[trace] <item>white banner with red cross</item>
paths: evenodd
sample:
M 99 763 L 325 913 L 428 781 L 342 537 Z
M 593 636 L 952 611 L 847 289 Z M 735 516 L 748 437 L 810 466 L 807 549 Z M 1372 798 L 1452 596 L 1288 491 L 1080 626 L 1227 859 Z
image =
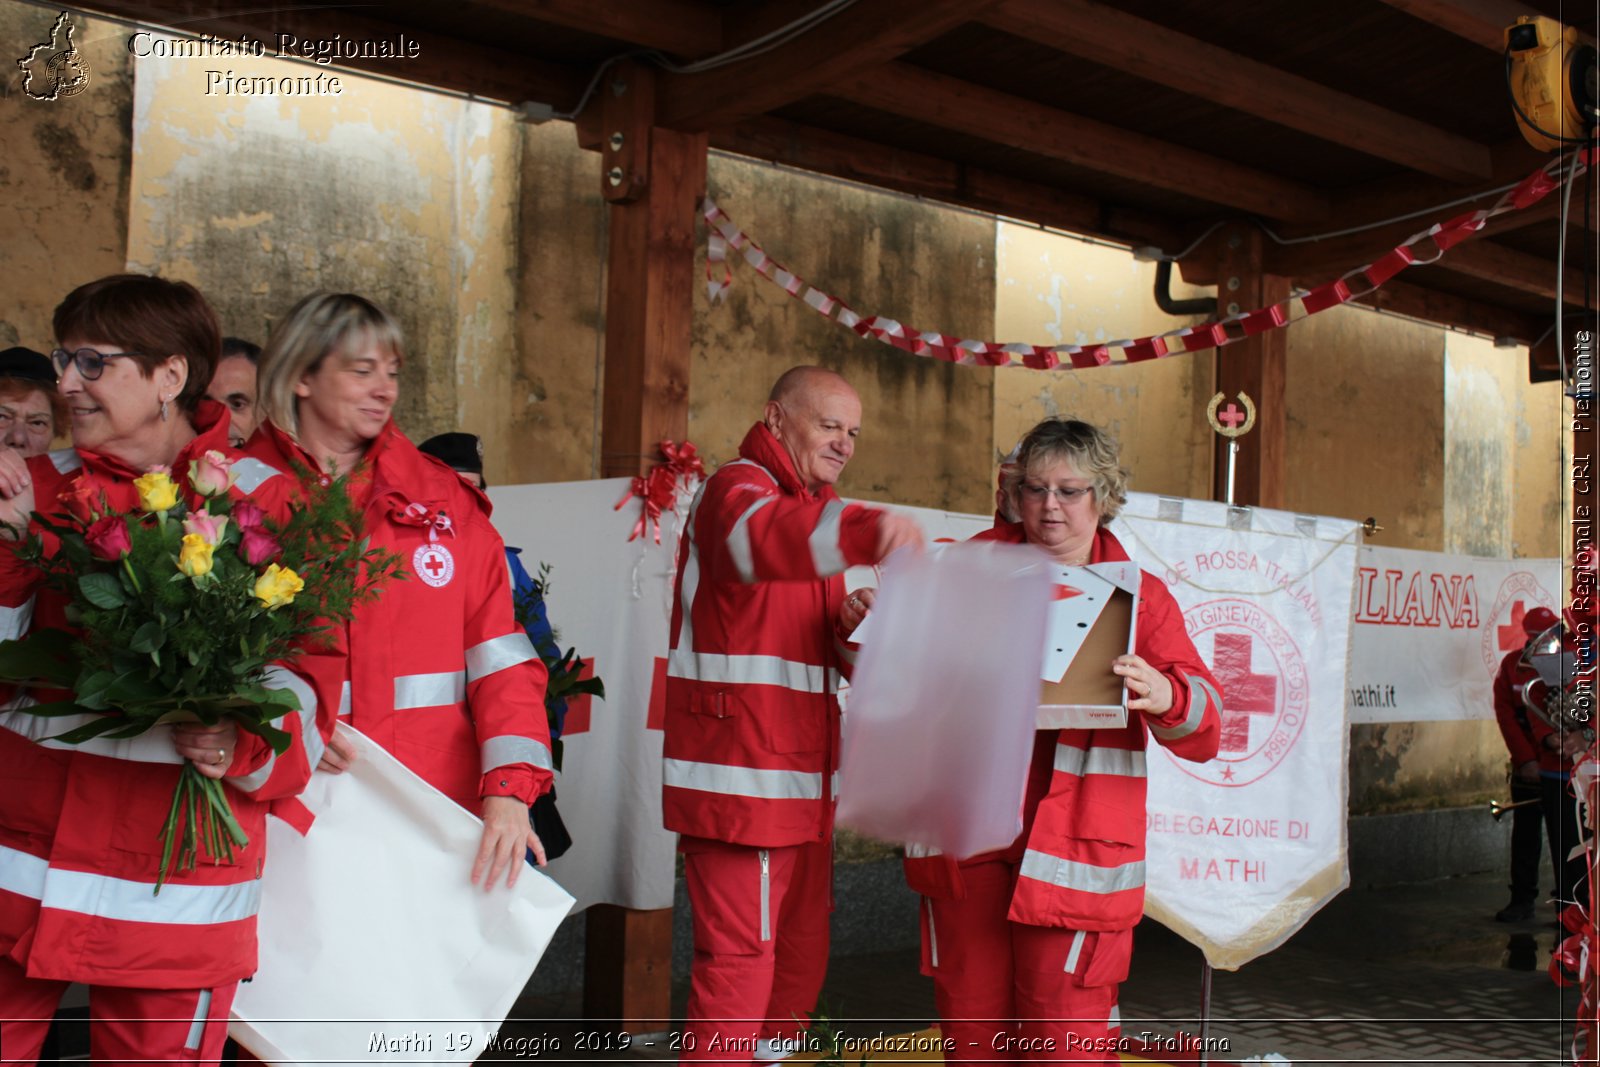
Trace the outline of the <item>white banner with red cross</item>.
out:
M 1538 605 L 1560 613 L 1563 568 L 1559 559 L 1498 560 L 1370 546 L 1361 550 L 1356 582 L 1354 627 L 1348 700 L 1351 723 L 1492 719 L 1492 684 L 1504 656 L 1526 644 L 1523 617 Z
M 1204 765 L 1183 761 L 1152 743 L 1148 759 L 1147 913 L 1200 947 L 1212 966 L 1231 970 L 1278 946 L 1348 883 L 1345 688 L 1360 526 L 1352 521 L 1135 494 L 1112 529 L 1144 570 L 1164 578 L 1182 610 L 1190 637 L 1220 683 L 1224 705 L 1219 755 Z

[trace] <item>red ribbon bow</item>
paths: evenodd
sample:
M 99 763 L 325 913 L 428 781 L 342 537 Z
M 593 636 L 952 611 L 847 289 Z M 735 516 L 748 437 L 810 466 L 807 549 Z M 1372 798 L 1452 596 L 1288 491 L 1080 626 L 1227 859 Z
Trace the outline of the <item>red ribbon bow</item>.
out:
M 391 519 L 400 524 L 427 528 L 430 542 L 438 542 L 441 531 L 455 536 L 452 521 L 442 508 L 436 509 L 417 502 L 410 502 L 402 508 L 391 509 Z
M 697 447 L 687 440 L 680 444 L 665 439 L 658 447 L 664 459 L 656 464 L 647 475 L 633 477 L 627 491 L 613 508 L 618 511 L 632 498 L 637 497 L 643 500 L 641 514 L 628 538 L 630 542 L 651 531 L 656 544 L 661 544 L 660 514 L 674 506 L 680 486 L 686 488 L 705 475 L 703 460 L 698 456 Z

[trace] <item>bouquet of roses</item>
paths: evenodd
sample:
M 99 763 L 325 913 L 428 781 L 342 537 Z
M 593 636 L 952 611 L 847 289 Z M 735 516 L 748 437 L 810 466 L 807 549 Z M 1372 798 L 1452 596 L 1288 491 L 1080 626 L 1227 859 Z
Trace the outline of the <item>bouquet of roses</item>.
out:
M 266 669 L 332 637 L 330 631 L 399 571 L 399 556 L 371 547 L 359 534 L 361 520 L 341 478 L 324 487 L 313 481 L 307 498 L 283 524 L 271 522 L 258 505 L 228 496 L 236 475 L 224 454 L 212 450 L 190 464 L 188 480 L 198 506 L 187 507 L 169 470 L 159 467 L 135 480 L 140 507 L 120 513 L 105 500 L 78 499 L 67 515 L 32 515 L 37 529 L 19 551 L 67 601 L 66 615 L 74 631 L 38 628 L 19 640 L 0 643 L 0 680 L 67 692 L 64 698 L 25 709 L 49 718 L 94 713 L 87 723 L 54 738 L 74 745 L 99 736 L 125 739 L 174 721 L 231 722 L 283 753 L 291 737 L 272 722 L 300 705 L 293 692 L 264 686 Z M 232 860 L 233 849 L 248 844 L 219 780 L 206 777 L 184 762 L 165 827 L 156 892 L 166 880 L 176 844 L 178 871 L 191 870 L 202 848 L 214 860 Z

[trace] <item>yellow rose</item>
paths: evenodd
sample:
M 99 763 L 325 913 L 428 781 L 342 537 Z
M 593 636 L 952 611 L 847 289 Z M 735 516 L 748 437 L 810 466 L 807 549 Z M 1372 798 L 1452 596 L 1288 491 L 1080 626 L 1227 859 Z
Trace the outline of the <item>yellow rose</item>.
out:
M 178 567 L 182 573 L 192 578 L 204 576 L 213 569 L 213 547 L 201 535 L 190 533 L 182 538 Z
M 269 565 L 256 581 L 254 591 L 264 608 L 271 610 L 291 603 L 304 586 L 303 580 L 291 569 L 282 567 L 275 563 Z
M 138 492 L 141 506 L 148 512 L 153 513 L 165 512 L 176 505 L 178 497 L 178 487 L 164 468 L 158 468 L 140 476 L 133 482 Z

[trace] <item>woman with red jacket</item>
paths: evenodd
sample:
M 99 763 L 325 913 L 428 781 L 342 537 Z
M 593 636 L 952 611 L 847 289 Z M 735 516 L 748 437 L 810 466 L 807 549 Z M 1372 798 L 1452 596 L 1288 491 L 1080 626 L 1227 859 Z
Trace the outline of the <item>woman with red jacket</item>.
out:
M 266 743 L 230 724 L 176 726 L 117 741 L 104 737 L 73 746 L 52 739 L 85 718 L 40 718 L 25 708 L 52 695 L 3 687 L 0 698 L 0 965 L 0 1049 L 7 1061 L 31 1062 L 37 1057 L 55 1006 L 71 981 L 89 985 L 92 1058 L 106 1061 L 217 1060 L 222 1047 L 234 991 L 256 968 L 256 919 L 268 803 L 301 791 L 323 750 L 316 695 L 298 666 L 271 668 L 265 684 L 297 693 L 302 708 L 275 723 L 291 735 L 290 749 L 275 757 Z M 30 512 L 64 515 L 77 500 L 104 501 L 119 512 L 137 509 L 136 477 L 158 466 L 168 468 L 191 507 L 200 499 L 187 483 L 189 463 L 212 450 L 228 453 L 226 410 L 203 396 L 220 348 L 220 331 L 212 309 L 194 287 L 149 276 L 119 275 L 89 283 L 71 292 L 53 314 L 59 347 L 53 354 L 77 447 L 24 459 L 13 449 L 0 450 L 0 524 L 8 541 L 26 535 Z M 226 863 L 206 858 L 188 871 L 173 871 L 156 895 L 164 825 L 183 763 L 227 786 L 228 800 L 249 841 Z M 0 544 L 0 638 L 18 638 L 37 626 L 66 628 L 65 601 L 40 584 L 40 572 Z M 256 502 L 281 519 L 285 499 L 256 497 Z
M 545 668 L 514 616 L 503 542 L 489 522 L 490 503 L 441 461 L 421 453 L 393 423 L 404 344 L 399 326 L 383 309 L 355 294 L 314 294 L 300 301 L 273 332 L 258 366 L 262 423 L 245 449 L 256 462 L 254 481 L 315 479 L 325 485 L 345 475 L 372 546 L 400 554 L 402 579 L 389 583 L 375 601 L 360 606 L 346 628 L 349 660 L 338 715 L 388 750 L 413 771 L 483 820 L 483 834 L 471 866 L 471 880 L 488 890 L 504 872 L 510 885 L 517 880 L 527 848 L 543 863 L 543 847 L 529 825 L 528 806 L 551 786 L 553 771 L 544 706 Z M 336 773 L 344 769 L 353 754 L 335 734 L 318 769 Z
M 1116 1063 L 1120 1029 L 1116 992 L 1128 973 L 1133 930 L 1143 911 L 1145 843 L 1145 749 L 1149 735 L 1181 758 L 1202 762 L 1216 755 L 1220 732 L 1220 690 L 1188 637 L 1180 610 L 1160 579 L 1144 572 L 1138 597 L 1135 651 L 1110 665 L 1126 686 L 1130 720 L 1122 729 L 1039 731 L 1025 794 L 1022 832 L 1011 847 L 957 861 L 945 856 L 908 856 L 907 881 L 922 897 L 924 971 L 933 978 L 943 1034 L 954 1042 L 949 1062 L 1021 1058 Z M 1032 428 L 1002 476 L 1002 494 L 1021 522 L 1002 522 L 976 539 L 1036 544 L 1059 564 L 1076 566 L 1130 558 L 1106 526 L 1126 500 L 1126 478 L 1114 439 L 1085 422 L 1050 418 Z

